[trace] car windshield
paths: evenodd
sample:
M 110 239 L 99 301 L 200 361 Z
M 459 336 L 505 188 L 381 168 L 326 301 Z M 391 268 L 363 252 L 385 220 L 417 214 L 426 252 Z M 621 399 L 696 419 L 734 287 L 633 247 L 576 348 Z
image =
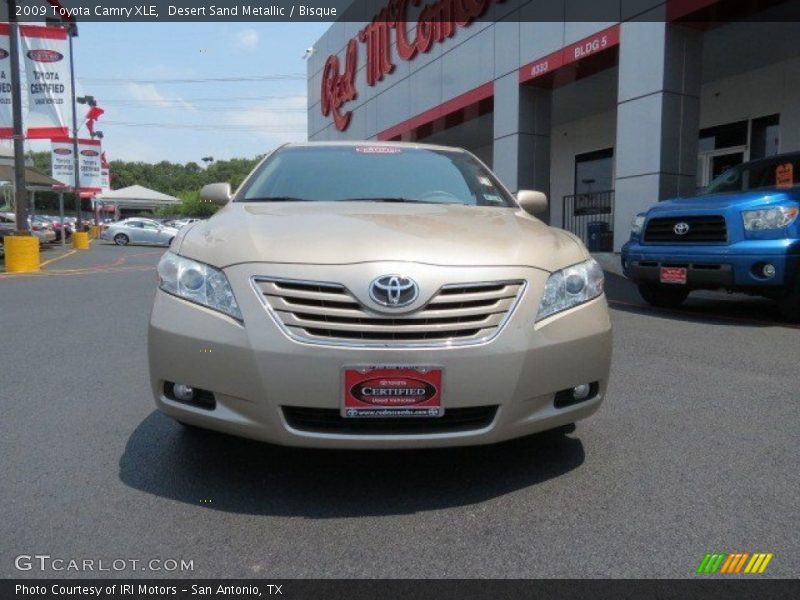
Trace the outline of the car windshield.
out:
M 279 150 L 263 163 L 250 181 L 238 195 L 237 201 L 344 201 L 411 202 L 503 207 L 515 207 L 513 201 L 491 173 L 468 153 L 429 149 L 363 145 L 365 146 L 290 147 Z
M 790 188 L 800 185 L 800 154 L 786 156 L 778 156 L 768 159 L 759 160 L 742 164 L 727 170 L 718 177 L 704 190 L 702 195 L 721 193 L 741 192 L 765 188 Z

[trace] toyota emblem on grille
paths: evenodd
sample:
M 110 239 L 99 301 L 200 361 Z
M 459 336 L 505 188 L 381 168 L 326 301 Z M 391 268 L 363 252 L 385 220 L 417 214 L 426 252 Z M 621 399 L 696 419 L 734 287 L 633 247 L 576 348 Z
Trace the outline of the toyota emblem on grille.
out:
M 686 235 L 690 231 L 690 227 L 688 223 L 684 222 L 679 222 L 674 225 L 673 230 L 675 234 L 681 236 Z
M 372 281 L 369 291 L 371 299 L 377 303 L 386 307 L 397 308 L 408 306 L 416 300 L 418 295 L 418 287 L 415 281 L 407 277 L 396 275 L 384 275 Z

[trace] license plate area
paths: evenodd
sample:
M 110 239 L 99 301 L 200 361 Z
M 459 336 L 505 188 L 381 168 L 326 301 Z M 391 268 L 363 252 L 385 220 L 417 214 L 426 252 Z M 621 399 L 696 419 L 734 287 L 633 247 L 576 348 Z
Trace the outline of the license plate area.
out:
M 666 284 L 670 284 L 685 285 L 687 282 L 687 277 L 688 269 L 685 267 L 660 267 L 660 282 Z
M 341 413 L 344 418 L 399 418 L 440 417 L 444 415 L 444 407 L 442 403 L 442 380 L 443 370 L 438 367 L 400 366 L 345 367 L 343 375 L 343 399 Z

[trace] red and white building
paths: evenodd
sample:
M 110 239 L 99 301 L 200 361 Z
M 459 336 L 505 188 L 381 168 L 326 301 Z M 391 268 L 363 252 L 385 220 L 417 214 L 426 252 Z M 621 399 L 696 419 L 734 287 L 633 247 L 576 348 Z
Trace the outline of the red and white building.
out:
M 512 190 L 531 188 L 546 191 L 550 198 L 549 222 L 578 232 L 596 250 L 618 249 L 628 236 L 631 217 L 658 200 L 694 193 L 727 167 L 751 158 L 800 149 L 800 28 L 796 1 L 670 0 L 355 0 L 346 19 L 333 25 L 317 42 L 308 64 L 308 135 L 311 140 L 369 139 L 418 141 L 466 147 L 490 165 Z M 453 21 L 442 22 L 442 15 L 457 14 Z

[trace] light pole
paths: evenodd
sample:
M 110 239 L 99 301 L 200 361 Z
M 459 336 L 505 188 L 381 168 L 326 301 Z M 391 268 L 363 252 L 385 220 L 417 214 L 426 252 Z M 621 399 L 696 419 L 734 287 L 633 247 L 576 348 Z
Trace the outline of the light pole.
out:
M 15 235 L 30 236 L 30 230 L 28 222 L 28 209 L 26 197 L 25 163 L 24 150 L 24 135 L 22 117 L 20 64 L 18 44 L 18 25 L 16 15 L 16 0 L 8 0 L 9 18 L 10 66 L 11 73 L 12 95 L 13 138 L 14 150 L 14 195 L 16 228 Z

